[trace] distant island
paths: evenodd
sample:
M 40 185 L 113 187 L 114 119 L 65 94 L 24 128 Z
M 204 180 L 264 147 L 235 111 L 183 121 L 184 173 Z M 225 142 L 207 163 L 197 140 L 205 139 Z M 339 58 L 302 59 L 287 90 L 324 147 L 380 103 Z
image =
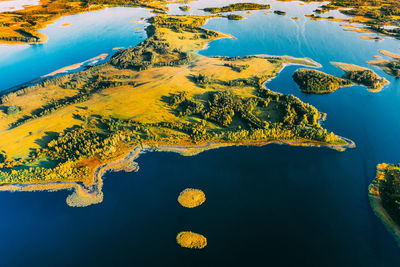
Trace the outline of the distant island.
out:
M 19 44 L 23 43 L 38 44 L 46 42 L 47 37 L 37 31 L 44 28 L 53 21 L 63 16 L 98 10 L 108 7 L 118 6 L 131 7 L 142 7 L 152 9 L 154 14 L 165 14 L 168 10 L 168 4 L 175 3 L 184 3 L 180 0 L 168 0 L 164 1 L 158 0 L 86 0 L 75 1 L 53 0 L 41 0 L 40 5 L 27 7 L 21 10 L 9 11 L 0 13 L 0 43 L 11 44 Z M 332 0 L 327 4 L 323 5 L 314 11 L 317 15 L 313 14 L 306 15 L 313 20 L 324 19 L 353 23 L 359 23 L 366 26 L 362 28 L 355 27 L 362 32 L 373 32 L 392 37 L 400 38 L 400 33 L 398 17 L 400 16 L 400 10 L 398 0 L 368 0 L 364 1 L 346 0 Z M 222 7 L 215 7 L 205 8 L 204 11 L 212 13 L 231 12 L 238 11 L 270 9 L 270 5 L 266 4 L 250 3 L 237 3 Z M 320 15 L 332 10 L 338 10 L 345 15 L 352 16 L 352 18 L 345 18 L 323 17 Z M 190 7 L 186 5 L 178 7 L 183 11 L 189 11 Z M 380 40 L 379 37 L 366 37 L 362 37 L 373 40 Z M 275 11 L 276 14 L 284 15 L 286 11 Z M 314 2 L 309 0 L 301 0 L 304 2 Z M 398 26 L 393 28 L 388 28 L 385 26 Z M 231 17 L 231 19 L 238 19 L 239 17 Z
M 314 11 L 317 15 L 313 14 L 306 15 L 313 20 L 325 19 L 334 21 L 338 21 L 352 23 L 358 23 L 366 27 L 356 27 L 361 32 L 370 32 L 393 37 L 399 39 L 400 37 L 399 19 L 400 13 L 400 8 L 398 0 L 367 0 L 363 1 L 351 0 L 332 0 L 327 4 L 323 5 Z M 333 16 L 323 17 L 322 14 L 333 10 L 337 10 L 346 15 L 352 18 L 334 18 Z M 305 2 L 314 2 L 311 0 L 302 0 Z M 378 40 L 380 39 L 374 38 L 371 40 Z M 385 26 L 395 26 L 393 27 L 387 27 Z
M 380 77 L 372 70 L 355 65 L 345 63 L 333 62 L 331 63 L 346 72 L 341 79 L 334 75 L 330 75 L 314 69 L 298 69 L 293 76 L 294 81 L 298 84 L 302 92 L 309 94 L 326 94 L 334 92 L 340 88 L 350 86 L 354 84 L 358 84 L 367 87 L 370 91 L 377 92 L 381 90 L 383 86 L 390 82 L 385 79 Z
M 191 8 L 190 6 L 180 6 L 179 9 L 185 12 L 189 11 Z
M 205 12 L 214 13 L 212 14 L 227 12 L 241 11 L 250 10 L 259 10 L 270 9 L 270 5 L 259 4 L 255 3 L 234 3 L 236 4 L 231 4 L 227 6 L 221 7 L 205 8 L 203 9 Z
M 271 91 L 264 86 L 265 82 L 275 76 L 288 63 L 313 67 L 319 66 L 311 60 L 282 57 L 249 56 L 241 57 L 205 57 L 195 53 L 212 40 L 231 36 L 200 27 L 212 16 L 171 16 L 163 15 L 149 18 L 148 38 L 136 47 L 118 50 L 109 61 L 80 72 L 45 79 L 37 84 L 21 88 L 3 95 L 1 99 L 0 130 L 2 136 L 0 166 L 0 190 L 19 191 L 73 189 L 73 193 L 66 199 L 70 206 L 85 206 L 101 202 L 103 198 L 102 187 L 102 175 L 109 170 L 119 170 L 132 171 L 138 169 L 133 160 L 145 150 L 173 151 L 185 154 L 195 154 L 207 149 L 236 145 L 263 145 L 274 143 L 302 146 L 325 146 L 341 151 L 355 144 L 351 141 L 329 132 L 320 125 L 320 121 L 324 116 L 314 107 L 291 95 L 285 95 Z
M 377 215 L 383 222 L 389 230 L 393 233 L 400 245 L 400 164 L 383 164 L 378 164 L 376 176 L 369 188 L 369 194 L 372 207 Z
M 283 11 L 277 10 L 276 10 L 272 13 L 279 15 L 286 15 L 287 13 Z

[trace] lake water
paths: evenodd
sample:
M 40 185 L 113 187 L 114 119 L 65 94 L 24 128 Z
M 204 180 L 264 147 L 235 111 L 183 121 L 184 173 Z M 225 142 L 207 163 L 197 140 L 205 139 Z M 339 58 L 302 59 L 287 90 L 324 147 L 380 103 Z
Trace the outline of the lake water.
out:
M 0 13 L 5 12 L 11 11 L 15 11 L 23 9 L 26 7 L 33 6 L 35 6 L 39 4 L 39 0 L 4 0 L 0 1 Z
M 272 145 L 261 147 L 234 147 L 208 151 L 192 157 L 185 157 L 172 153 L 146 153 L 138 159 L 140 169 L 138 173 L 113 173 L 107 175 L 104 187 L 104 203 L 85 208 L 70 208 L 64 203 L 68 192 L 0 193 L 3 218 L 0 223 L 0 253 L 2 265 L 46 265 L 69 266 L 73 265 L 196 266 L 400 266 L 400 251 L 394 239 L 370 208 L 367 188 L 375 174 L 375 165 L 381 162 L 399 163 L 400 143 L 397 136 L 400 131 L 400 83 L 374 67 L 376 72 L 392 82 L 379 93 L 372 93 L 359 86 L 342 89 L 328 95 L 313 96 L 302 94 L 291 77 L 298 66 L 289 66 L 266 85 L 272 90 L 294 95 L 329 115 L 323 126 L 355 141 L 357 147 L 342 153 L 325 148 L 307 148 Z M 238 21 L 211 19 L 205 27 L 234 35 L 238 39 L 221 39 L 210 43 L 209 48 L 200 52 L 204 55 L 242 56 L 252 54 L 286 55 L 311 58 L 323 65 L 322 71 L 340 76 L 342 71 L 329 64 L 331 60 L 367 66 L 365 61 L 373 59 L 380 49 L 398 52 L 400 41 L 389 38 L 376 42 L 361 39 L 359 33 L 344 31 L 338 23 L 326 21 L 311 21 L 303 16 L 318 7 L 317 3 L 307 4 L 272 2 L 272 9 L 287 11 L 288 16 L 264 15 L 265 11 L 257 11 L 244 15 L 249 19 Z M 102 53 L 112 53 L 112 47 L 134 45 L 145 38 L 143 31 L 134 32 L 135 25 L 130 20 L 149 15 L 148 11 L 128 8 L 112 8 L 101 11 L 62 18 L 44 30 L 49 34 L 49 42 L 39 46 L 0 47 L 0 51 L 11 51 L 12 57 L 0 58 L 0 72 L 2 89 L 30 80 L 64 66 L 85 60 Z M 183 249 L 177 245 L 175 239 L 177 232 L 189 230 L 206 235 L 209 245 L 201 251 Z M 201 188 L 208 199 L 202 206 L 192 209 L 181 208 L 176 200 L 179 192 L 188 187 Z M 47 54 L 47 64 L 42 63 L 36 67 L 28 67 Z M 34 69 L 36 74 L 26 71 L 16 77 L 10 69 L 21 70 Z M 194 7 L 214 6 L 211 0 L 202 6 L 200 2 L 189 3 Z M 66 22 L 79 23 L 80 27 L 58 27 Z M 175 4 L 170 11 L 179 13 Z M 203 13 L 193 7 L 191 13 Z M 291 20 L 292 15 L 300 17 L 298 21 Z
M 0 91 L 35 79 L 52 72 L 63 67 L 82 62 L 99 55 L 106 53 L 111 55 L 117 51 L 113 48 L 135 46 L 146 38 L 146 34 L 144 30 L 147 24 L 140 17 L 146 18 L 150 16 L 149 10 L 140 8 L 120 8 L 108 8 L 103 10 L 63 17 L 39 32 L 46 34 L 49 38 L 46 43 L 39 45 L 0 45 L 0 77 L 10 77 L 7 79 L 0 79 Z M 61 26 L 69 22 L 70 26 Z

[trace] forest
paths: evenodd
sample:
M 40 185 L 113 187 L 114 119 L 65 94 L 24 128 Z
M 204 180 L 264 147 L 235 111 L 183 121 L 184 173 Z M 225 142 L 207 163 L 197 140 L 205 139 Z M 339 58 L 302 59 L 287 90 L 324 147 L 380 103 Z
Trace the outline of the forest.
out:
M 396 60 L 392 60 L 392 61 L 388 63 L 387 67 L 391 70 L 392 75 L 397 78 L 400 78 L 400 61 Z
M 371 89 L 376 89 L 380 88 L 385 84 L 385 80 L 379 77 L 375 72 L 371 70 L 366 69 L 364 70 L 358 70 L 348 71 L 344 74 L 343 78 L 351 81 L 355 83 L 363 85 Z
M 294 81 L 298 84 L 302 92 L 312 94 L 325 94 L 333 92 L 340 88 L 344 86 L 350 86 L 352 83 L 348 80 L 344 79 L 315 70 L 309 69 L 299 69 L 294 73 L 293 77 Z

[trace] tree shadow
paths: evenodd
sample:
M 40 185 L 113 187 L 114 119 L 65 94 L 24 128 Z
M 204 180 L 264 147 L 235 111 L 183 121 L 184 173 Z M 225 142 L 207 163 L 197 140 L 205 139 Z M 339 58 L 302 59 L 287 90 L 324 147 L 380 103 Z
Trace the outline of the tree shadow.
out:
M 165 95 L 161 96 L 161 101 L 169 105 L 170 105 L 171 101 L 172 98 L 178 94 L 170 93 L 167 95 Z
M 2 113 L 7 114 L 7 107 L 3 106 L 0 106 L 0 112 L 4 112 Z
M 43 148 L 47 146 L 48 143 L 57 138 L 58 138 L 59 134 L 60 133 L 56 132 L 48 131 L 50 132 L 45 132 L 45 134 L 42 138 L 34 140 L 36 141 L 34 142 L 38 145 Z

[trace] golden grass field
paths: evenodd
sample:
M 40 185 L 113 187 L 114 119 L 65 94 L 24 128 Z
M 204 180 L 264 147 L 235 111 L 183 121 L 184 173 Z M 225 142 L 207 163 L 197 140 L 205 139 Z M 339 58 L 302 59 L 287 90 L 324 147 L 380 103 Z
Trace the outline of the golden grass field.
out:
M 31 149 L 40 147 L 37 141 L 43 138 L 47 132 L 61 132 L 65 129 L 82 123 L 82 121 L 75 119 L 73 114 L 89 115 L 94 114 L 129 119 L 135 119 L 145 123 L 153 122 L 180 120 L 170 110 L 169 105 L 162 100 L 161 96 L 165 96 L 185 90 L 193 96 L 204 93 L 204 89 L 196 85 L 190 80 L 191 75 L 204 74 L 209 75 L 216 79 L 227 81 L 233 77 L 238 78 L 245 78 L 269 75 L 273 77 L 282 68 L 283 64 L 294 62 L 299 64 L 310 65 L 307 60 L 295 59 L 282 59 L 273 64 L 266 58 L 244 58 L 234 62 L 239 65 L 250 65 L 247 69 L 239 73 L 224 65 L 223 59 L 205 57 L 195 54 L 193 64 L 176 67 L 165 66 L 153 68 L 139 72 L 126 69 L 122 70 L 105 63 L 100 70 L 105 76 L 126 75 L 133 77 L 137 83 L 141 85 L 135 87 L 125 86 L 109 88 L 95 94 L 86 102 L 66 107 L 51 114 L 26 123 L 13 129 L 9 129 L 8 125 L 18 118 L 28 115 L 34 110 L 52 101 L 75 95 L 78 90 L 68 89 L 63 89 L 55 85 L 39 88 L 28 93 L 13 98 L 1 106 L 5 108 L 14 105 L 21 107 L 21 112 L 11 116 L 0 112 L 0 133 L 2 137 L 0 149 L 5 151 L 12 158 L 25 158 L 29 153 Z M 202 48 L 209 40 L 191 40 L 194 34 L 188 33 L 176 33 L 166 28 L 160 31 L 167 36 L 170 43 L 175 47 L 185 51 L 194 51 Z M 236 94 L 247 96 L 254 94 L 254 87 L 231 87 Z

